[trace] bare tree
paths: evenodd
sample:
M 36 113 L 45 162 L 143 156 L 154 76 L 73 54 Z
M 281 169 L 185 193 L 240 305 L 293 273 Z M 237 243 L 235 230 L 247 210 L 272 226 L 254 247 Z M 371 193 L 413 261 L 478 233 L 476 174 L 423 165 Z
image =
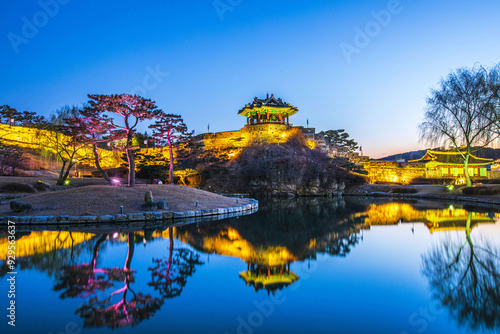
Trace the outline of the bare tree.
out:
M 464 170 L 467 186 L 472 186 L 468 169 L 468 163 L 470 156 L 473 152 L 474 147 L 483 147 L 492 143 L 499 136 L 494 132 L 495 124 L 495 119 L 487 116 L 493 114 L 498 97 L 491 89 L 494 85 L 492 81 L 498 80 L 498 67 L 489 70 L 483 67 L 476 67 L 471 69 L 463 68 L 449 74 L 447 78 L 441 80 L 439 88 L 431 90 L 431 95 L 427 99 L 427 105 L 424 120 L 419 126 L 420 134 L 420 140 L 432 145 L 441 145 L 459 152 L 463 158 Z
M 478 241 L 474 242 L 471 236 L 471 230 L 472 212 L 468 212 L 466 224 L 466 241 L 462 243 L 456 243 L 451 240 L 446 241 L 441 245 L 434 248 L 423 256 L 423 262 L 422 271 L 429 281 L 434 297 L 438 299 L 442 305 L 447 307 L 453 317 L 457 319 L 460 324 L 467 325 L 474 330 L 481 329 L 496 330 L 500 324 L 500 251 L 487 242 Z

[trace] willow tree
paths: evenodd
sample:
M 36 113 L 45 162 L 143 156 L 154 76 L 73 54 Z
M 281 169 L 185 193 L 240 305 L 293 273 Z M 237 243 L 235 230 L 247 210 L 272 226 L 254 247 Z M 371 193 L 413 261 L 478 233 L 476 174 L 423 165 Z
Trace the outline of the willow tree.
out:
M 133 153 L 133 139 L 136 132 L 137 125 L 142 121 L 157 118 L 161 111 L 157 109 L 155 102 L 136 95 L 123 94 L 117 95 L 92 95 L 88 94 L 90 108 L 103 115 L 107 112 L 120 116 L 118 121 L 116 118 L 111 118 L 114 131 L 115 130 L 124 132 L 125 144 L 124 149 L 126 153 L 129 171 L 128 176 L 128 184 L 130 187 L 135 186 L 135 165 Z
M 162 145 L 167 145 L 169 149 L 169 183 L 172 184 L 173 182 L 174 158 L 173 153 L 174 146 L 177 146 L 182 143 L 187 141 L 189 139 L 189 135 L 187 131 L 187 127 L 180 115 L 168 114 L 162 113 L 157 121 L 153 124 L 149 126 L 153 131 L 153 137 Z
M 468 162 L 474 148 L 488 146 L 499 136 L 494 133 L 495 119 L 487 116 L 494 112 L 497 98 L 492 90 L 492 82 L 498 78 L 497 69 L 487 69 L 483 67 L 476 67 L 471 69 L 463 68 L 449 74 L 447 78 L 441 80 L 438 88 L 432 90 L 428 98 L 424 120 L 419 126 L 421 141 L 433 145 L 442 145 L 449 149 L 458 151 L 463 159 L 463 163 L 467 186 L 471 186 L 471 181 L 468 169 Z

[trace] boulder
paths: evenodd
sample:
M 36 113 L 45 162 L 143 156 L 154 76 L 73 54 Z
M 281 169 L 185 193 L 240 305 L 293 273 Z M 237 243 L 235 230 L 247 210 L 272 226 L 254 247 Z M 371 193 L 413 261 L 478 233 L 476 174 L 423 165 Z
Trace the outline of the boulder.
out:
M 144 200 L 145 204 L 153 203 L 154 205 L 154 198 L 152 192 L 153 191 L 147 191 L 145 194 Z
M 10 208 L 15 212 L 21 212 L 28 211 L 32 208 L 32 204 L 28 203 L 23 203 L 19 201 L 15 200 L 10 202 Z
M 148 202 L 150 203 L 146 203 L 141 206 L 141 210 L 146 211 L 152 211 L 157 210 L 157 204 L 153 202 Z
M 51 185 L 42 181 L 38 181 L 34 184 L 34 188 L 38 191 L 44 191 L 49 190 L 51 189 Z
M 168 203 L 164 200 L 160 200 L 162 201 L 157 202 L 156 205 L 158 209 L 168 209 Z

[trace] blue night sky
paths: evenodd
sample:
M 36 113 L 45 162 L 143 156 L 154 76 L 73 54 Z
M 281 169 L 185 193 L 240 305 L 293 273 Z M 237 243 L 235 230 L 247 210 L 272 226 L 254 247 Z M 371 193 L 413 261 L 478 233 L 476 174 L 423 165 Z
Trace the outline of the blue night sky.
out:
M 139 93 L 153 100 L 166 112 L 182 114 L 189 128 L 197 133 L 206 132 L 208 122 L 212 131 L 237 130 L 247 121 L 236 112 L 256 96 L 263 97 L 269 92 L 298 107 L 300 112 L 289 120 L 295 125 L 309 125 L 319 130 L 344 128 L 361 144 L 365 155 L 376 157 L 425 147 L 418 143 L 417 125 L 422 120 L 426 97 L 431 87 L 436 86 L 442 76 L 459 67 L 481 64 L 489 67 L 500 61 L 500 2 L 496 0 L 475 1 L 469 0 L 423 1 L 397 0 L 345 1 L 252 1 L 248 0 L 100 1 L 59 0 L 57 9 L 53 5 L 55 0 L 29 1 L 12 1 L 2 0 L 0 15 L 0 103 L 46 115 L 66 104 L 80 104 L 87 101 L 87 94 Z

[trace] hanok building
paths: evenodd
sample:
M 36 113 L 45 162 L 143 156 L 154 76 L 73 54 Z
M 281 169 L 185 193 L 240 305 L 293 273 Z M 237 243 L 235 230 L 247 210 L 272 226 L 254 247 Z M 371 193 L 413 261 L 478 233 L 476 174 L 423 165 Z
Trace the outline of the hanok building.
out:
M 405 184 L 410 183 L 416 178 L 439 179 L 450 179 L 455 180 L 455 183 L 464 183 L 465 177 L 462 154 L 458 152 L 450 152 L 427 150 L 423 157 L 419 159 L 411 160 L 405 163 L 394 161 L 370 161 L 364 165 L 368 173 L 368 178 L 371 183 L 401 183 Z M 468 172 L 471 177 L 475 179 L 489 179 L 500 177 L 500 172 L 488 170 L 489 165 L 493 163 L 493 159 L 480 158 L 470 154 L 468 166 Z
M 465 152 L 462 153 L 458 152 L 448 152 L 428 150 L 422 158 L 414 160 L 410 160 L 409 163 L 424 163 L 427 175 L 432 175 L 435 177 L 446 177 L 459 178 L 465 176 L 464 169 L 464 160 L 462 154 L 465 155 Z M 468 174 L 472 177 L 487 178 L 487 166 L 493 163 L 493 159 L 480 158 L 473 155 L 470 155 L 468 162 Z

